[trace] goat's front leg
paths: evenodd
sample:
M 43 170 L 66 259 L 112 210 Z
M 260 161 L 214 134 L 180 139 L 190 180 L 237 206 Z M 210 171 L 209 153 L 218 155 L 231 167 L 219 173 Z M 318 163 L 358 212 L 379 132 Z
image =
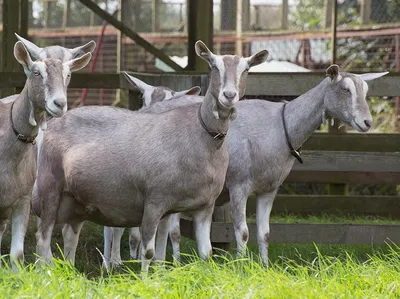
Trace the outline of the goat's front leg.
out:
M 6 217 L 5 219 L 1 219 L 0 222 L 0 268 L 2 265 L 2 261 L 1 250 L 2 238 L 6 230 L 8 222 L 8 220 Z
M 239 258 L 245 253 L 247 244 L 249 237 L 249 233 L 247 224 L 246 219 L 246 211 L 247 197 L 248 195 L 244 186 L 237 186 L 229 188 L 230 202 L 230 207 L 234 230 L 237 247 L 237 253 Z
M 161 218 L 165 212 L 159 208 L 159 206 L 153 204 L 145 205 L 144 210 L 141 227 L 142 229 L 142 234 L 141 239 L 142 247 L 141 251 L 142 255 L 142 272 L 147 273 L 151 262 L 155 256 L 155 242 L 156 232 Z
M 63 238 L 64 244 L 64 255 L 65 259 L 70 261 L 72 265 L 75 265 L 76 250 L 78 245 L 80 232 L 83 226 L 84 222 L 79 222 L 73 226 L 70 224 L 64 224 L 62 231 Z
M 140 227 L 133 227 L 129 229 L 129 238 L 130 254 L 130 258 L 134 260 L 140 259 L 138 252 L 138 250 L 141 239 Z M 141 250 L 139 251 L 140 253 L 141 251 Z
M 171 215 L 171 219 L 170 223 L 169 234 L 172 246 L 174 260 L 178 261 L 180 260 L 180 242 L 181 238 L 180 223 L 180 213 L 176 213 L 176 214 Z
M 194 228 L 196 240 L 197 242 L 199 257 L 205 260 L 208 260 L 212 254 L 212 249 L 210 237 L 211 225 L 212 221 L 212 217 L 214 206 L 209 207 L 193 213 Z
M 267 268 L 268 264 L 268 250 L 270 235 L 270 227 L 269 223 L 271 210 L 272 210 L 273 202 L 277 192 L 275 189 L 274 191 L 257 196 L 256 218 L 257 224 L 257 237 L 259 249 L 263 263 Z
M 29 219 L 30 203 L 31 197 L 27 195 L 21 198 L 13 209 L 12 214 L 12 239 L 11 244 L 10 255 L 11 263 L 13 270 L 17 270 L 17 262 L 24 262 L 24 241 Z
M 166 249 L 168 240 L 168 236 L 170 224 L 171 215 L 167 215 L 160 220 L 157 231 L 156 244 L 156 249 L 155 260 L 160 261 L 165 261 L 166 259 Z

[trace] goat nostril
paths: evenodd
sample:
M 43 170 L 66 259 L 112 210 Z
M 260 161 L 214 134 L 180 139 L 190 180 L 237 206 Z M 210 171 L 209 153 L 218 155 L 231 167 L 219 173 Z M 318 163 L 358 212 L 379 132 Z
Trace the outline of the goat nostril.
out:
M 236 92 L 228 91 L 224 91 L 223 93 L 226 98 L 231 99 L 235 98 L 236 96 Z
M 59 108 L 62 109 L 64 108 L 65 104 L 66 103 L 62 100 L 54 100 L 54 105 Z
M 367 127 L 370 128 L 371 128 L 372 124 L 372 121 L 370 120 L 365 120 L 364 122 Z

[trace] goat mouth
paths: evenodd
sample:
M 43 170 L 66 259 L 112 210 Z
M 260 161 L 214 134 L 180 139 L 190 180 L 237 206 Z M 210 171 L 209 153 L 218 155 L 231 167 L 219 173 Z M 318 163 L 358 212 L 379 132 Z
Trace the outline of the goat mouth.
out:
M 63 110 L 61 110 L 55 111 L 51 109 L 47 106 L 45 107 L 47 112 L 47 113 L 51 115 L 53 117 L 61 117 L 63 114 Z
M 230 109 L 234 106 L 233 104 L 229 105 L 230 104 L 223 103 L 221 99 L 218 99 L 219 104 L 224 108 L 226 109 Z
M 351 124 L 353 128 L 355 128 L 357 131 L 362 132 L 366 132 L 370 129 L 367 128 L 364 128 L 359 125 L 355 120 L 352 120 Z

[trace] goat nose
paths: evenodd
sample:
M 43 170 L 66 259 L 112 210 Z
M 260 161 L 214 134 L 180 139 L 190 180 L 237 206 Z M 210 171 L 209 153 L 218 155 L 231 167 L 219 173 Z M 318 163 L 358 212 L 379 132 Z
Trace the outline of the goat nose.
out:
M 62 109 L 65 107 L 66 103 L 67 102 L 63 99 L 55 99 L 54 101 L 54 105 L 59 108 Z
M 369 128 L 373 127 L 372 126 L 372 121 L 370 120 L 364 120 L 365 125 Z
M 223 93 L 226 98 L 231 100 L 235 98 L 236 96 L 236 92 L 232 91 L 224 91 Z

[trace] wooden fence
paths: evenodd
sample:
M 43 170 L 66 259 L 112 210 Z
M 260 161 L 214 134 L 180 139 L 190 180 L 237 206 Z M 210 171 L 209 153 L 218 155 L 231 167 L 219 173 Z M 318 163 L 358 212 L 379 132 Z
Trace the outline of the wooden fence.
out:
M 286 181 L 291 182 L 377 184 L 400 184 L 400 134 L 366 134 L 350 133 L 344 134 L 314 133 L 304 146 L 304 165 L 296 163 Z M 296 243 L 332 243 L 365 244 L 392 242 L 400 243 L 400 225 L 361 225 L 339 224 L 271 224 L 271 242 Z M 290 212 L 304 214 L 333 213 L 339 211 L 346 214 L 387 216 L 400 218 L 400 196 L 322 196 L 278 195 L 273 208 L 274 212 Z M 265 74 L 249 74 L 246 96 L 264 95 L 285 96 L 297 96 L 317 85 L 324 77 L 324 73 L 269 73 Z M 138 109 L 141 104 L 138 92 L 129 85 L 122 74 L 93 74 L 77 73 L 72 76 L 70 88 L 78 88 L 129 89 L 129 109 Z M 191 73 L 179 74 L 172 73 L 155 74 L 131 73 L 135 76 L 152 85 L 164 85 L 176 90 L 182 90 L 198 84 L 204 93 L 208 85 L 208 76 Z M 369 96 L 400 96 L 400 73 L 393 73 L 369 83 Z M 212 226 L 211 239 L 217 243 L 229 243 L 234 240 L 233 227 L 229 222 L 214 222 Z M 0 88 L 23 87 L 26 78 L 23 73 L 4 73 L 0 74 Z M 192 237 L 192 222 L 182 219 L 181 228 L 184 236 Z M 250 241 L 255 241 L 255 224 L 249 223 Z M 248 203 L 248 214 L 254 213 L 255 203 L 250 199 Z

